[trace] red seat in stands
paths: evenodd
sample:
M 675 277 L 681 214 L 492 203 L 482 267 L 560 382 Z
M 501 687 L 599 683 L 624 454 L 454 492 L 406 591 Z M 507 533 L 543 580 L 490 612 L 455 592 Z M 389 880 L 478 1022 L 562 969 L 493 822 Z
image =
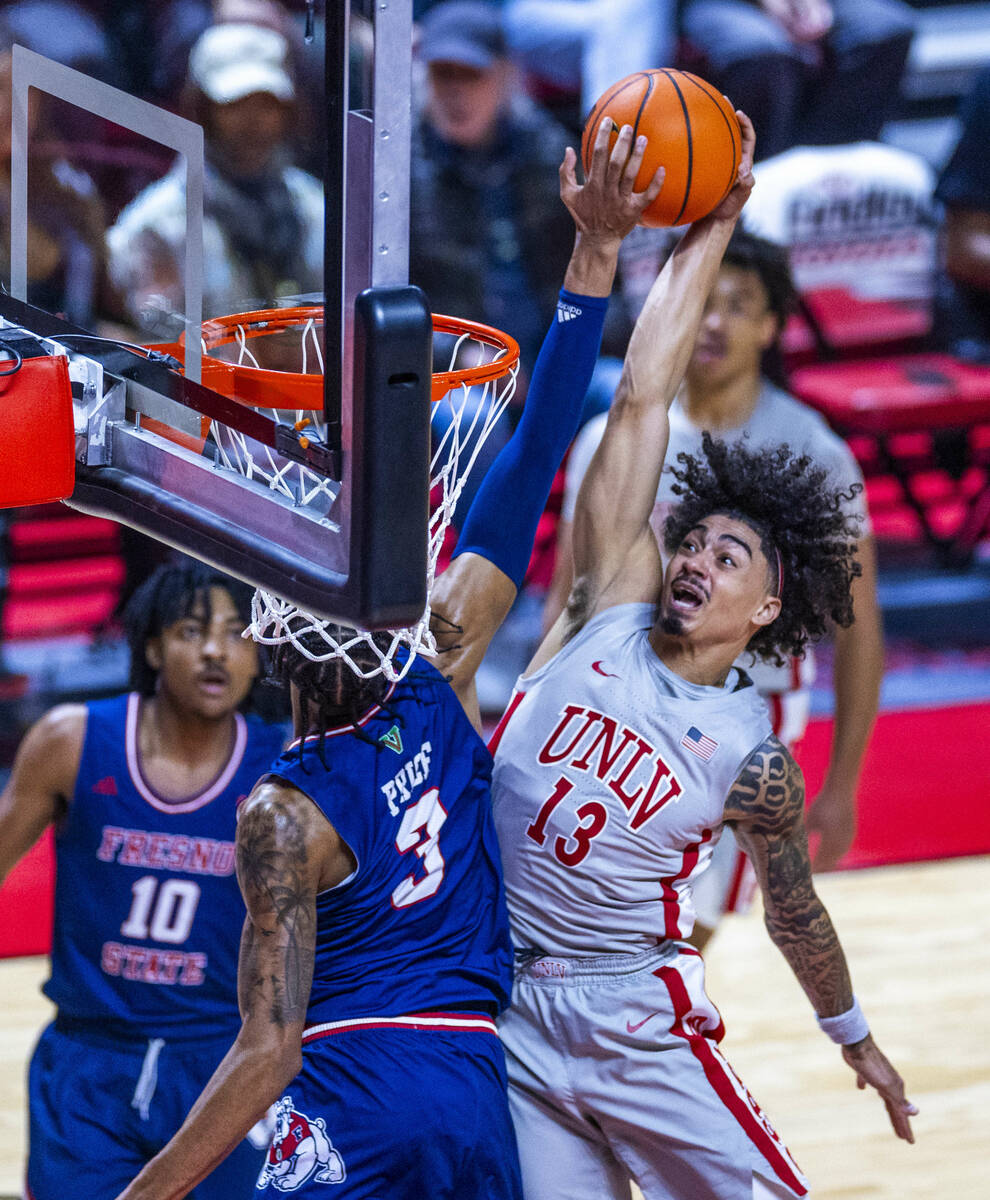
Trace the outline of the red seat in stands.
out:
M 0 637 L 6 641 L 93 633 L 109 619 L 116 605 L 124 577 L 124 564 L 119 552 L 119 527 L 114 522 L 75 513 L 59 503 L 9 510 L 5 535 L 7 564 L 5 590 Z

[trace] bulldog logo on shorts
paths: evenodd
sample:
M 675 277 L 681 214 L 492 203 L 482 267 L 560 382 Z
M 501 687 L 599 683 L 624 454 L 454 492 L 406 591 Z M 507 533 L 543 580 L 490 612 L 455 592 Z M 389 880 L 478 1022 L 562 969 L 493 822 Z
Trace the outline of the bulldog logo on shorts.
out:
M 291 1096 L 286 1095 L 275 1105 L 275 1131 L 265 1164 L 255 1187 L 262 1189 L 270 1185 L 280 1191 L 295 1190 L 308 1181 L 335 1184 L 345 1181 L 346 1173 L 342 1157 L 334 1148 L 326 1132 L 325 1120 L 321 1117 L 311 1118 L 294 1109 Z

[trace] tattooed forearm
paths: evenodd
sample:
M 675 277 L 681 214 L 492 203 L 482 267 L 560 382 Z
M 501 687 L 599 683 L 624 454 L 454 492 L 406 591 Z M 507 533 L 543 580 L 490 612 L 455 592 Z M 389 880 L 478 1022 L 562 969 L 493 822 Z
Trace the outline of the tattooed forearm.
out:
M 303 1019 L 312 981 L 315 940 L 315 888 L 312 881 L 304 827 L 292 804 L 270 800 L 249 805 L 240 820 L 237 833 L 237 875 L 250 917 L 242 937 L 239 983 L 240 1002 L 244 1012 L 267 1010 L 270 1021 L 280 1026 Z
M 737 836 L 752 861 L 763 890 L 766 926 L 772 939 L 787 960 L 819 1015 L 834 1015 L 851 1007 L 852 990 L 845 958 L 830 918 L 814 889 L 803 820 L 804 784 L 800 769 L 778 739 L 771 737 L 755 752 L 738 777 L 726 802 L 725 819 L 734 825 Z

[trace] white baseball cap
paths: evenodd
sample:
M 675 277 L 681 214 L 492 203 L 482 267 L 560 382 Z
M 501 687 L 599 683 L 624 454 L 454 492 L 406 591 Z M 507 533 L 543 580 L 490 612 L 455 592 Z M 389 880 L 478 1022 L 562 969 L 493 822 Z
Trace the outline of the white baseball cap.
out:
M 189 56 L 189 73 L 192 80 L 210 100 L 220 104 L 231 103 L 253 93 L 268 93 L 284 101 L 293 99 L 295 91 L 288 65 L 289 44 L 277 31 L 251 24 L 230 22 L 209 27 L 198 39 Z

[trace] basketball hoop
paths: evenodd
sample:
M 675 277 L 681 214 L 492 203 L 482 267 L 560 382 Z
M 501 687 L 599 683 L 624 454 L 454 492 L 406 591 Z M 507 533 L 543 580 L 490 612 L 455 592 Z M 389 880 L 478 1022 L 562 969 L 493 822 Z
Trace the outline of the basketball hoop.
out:
M 431 426 L 434 433 L 430 467 L 431 508 L 427 565 L 427 607 L 416 626 L 376 634 L 335 626 L 262 589 L 256 590 L 248 633 L 263 645 L 290 643 L 314 662 L 341 658 L 353 672 L 365 679 L 381 673 L 394 682 L 405 673 L 417 653 L 436 654 L 436 644 L 430 629 L 429 601 L 441 548 L 466 480 L 484 444 L 515 393 L 520 349 L 512 337 L 481 323 L 434 314 L 434 354 L 447 368 L 433 373 Z M 202 383 L 216 391 L 325 441 L 322 325 L 325 313 L 319 305 L 240 313 L 209 320 L 202 325 Z M 329 518 L 340 484 L 309 466 L 283 457 L 233 427 L 214 421 L 211 430 L 223 465 L 299 503 L 317 507 Z M 359 665 L 352 652 L 361 646 L 373 649 L 376 665 Z M 395 663 L 401 647 L 408 649 L 404 664 Z M 314 653 L 313 640 L 322 640 L 327 648 Z M 182 358 L 182 343 L 166 348 Z

